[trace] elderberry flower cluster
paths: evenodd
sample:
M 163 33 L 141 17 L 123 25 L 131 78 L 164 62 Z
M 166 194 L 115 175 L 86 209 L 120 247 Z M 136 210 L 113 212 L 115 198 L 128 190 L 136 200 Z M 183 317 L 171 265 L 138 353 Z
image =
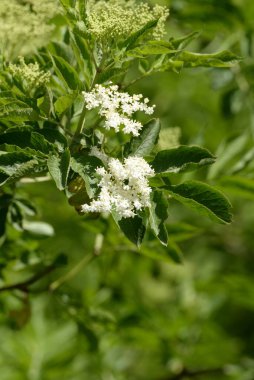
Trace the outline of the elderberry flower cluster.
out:
M 84 97 L 86 104 L 86 108 L 89 110 L 99 107 L 99 115 L 105 118 L 104 128 L 108 130 L 112 127 L 117 132 L 119 131 L 121 126 L 123 126 L 123 132 L 128 134 L 129 132 L 135 136 L 139 136 L 139 132 L 142 128 L 142 124 L 139 122 L 130 118 L 136 111 L 142 111 L 150 116 L 154 111 L 154 106 L 148 106 L 149 99 L 147 97 L 142 101 L 143 96 L 140 94 L 136 94 L 132 96 L 125 92 L 119 92 L 117 84 L 107 87 L 97 84 L 91 92 L 83 92 Z
M 81 210 L 86 213 L 89 212 L 115 212 L 120 219 L 125 218 L 134 217 L 137 211 L 141 210 L 146 207 L 150 207 L 150 194 L 152 190 L 149 186 L 148 182 L 148 178 L 154 175 L 154 171 L 146 161 L 142 157 L 131 157 L 125 158 L 123 163 L 119 160 L 114 158 L 110 158 L 107 165 L 107 171 L 104 167 L 100 167 L 95 170 L 100 179 L 99 185 L 100 191 L 98 198 L 91 201 L 90 205 L 86 204 L 83 205 Z
M 41 70 L 40 69 L 38 62 L 26 64 L 24 59 L 23 57 L 19 57 L 19 63 L 18 65 L 14 64 L 10 64 L 9 66 L 9 70 L 12 75 L 21 79 L 29 90 L 35 89 L 45 85 L 49 82 L 50 78 L 50 72 L 45 72 Z
M 127 38 L 130 34 L 139 30 L 150 21 L 158 20 L 157 24 L 151 33 L 150 38 L 161 39 L 165 33 L 165 23 L 169 13 L 168 9 L 166 7 L 156 4 L 153 8 L 144 2 L 140 2 L 136 0 L 89 0 L 87 3 L 87 15 L 88 29 L 92 35 L 96 38 L 96 40 L 103 43 L 102 45 L 103 49 L 109 39 L 116 39 Z
M 0 0 L 0 49 L 8 59 L 14 59 L 20 54 L 24 55 L 45 44 L 47 44 L 52 32 L 54 29 L 54 25 L 49 21 L 55 16 L 60 13 L 61 8 L 57 0 L 45 0 L 41 1 L 37 0 Z

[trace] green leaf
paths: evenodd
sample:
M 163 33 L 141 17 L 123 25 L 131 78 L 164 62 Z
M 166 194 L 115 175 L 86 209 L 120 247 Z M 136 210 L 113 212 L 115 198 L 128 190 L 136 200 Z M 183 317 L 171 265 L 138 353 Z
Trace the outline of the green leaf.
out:
M 54 151 L 54 146 L 46 140 L 42 134 L 37 132 L 33 132 L 29 129 L 25 129 L 11 128 L 4 133 L 0 134 L 0 145 L 4 144 L 8 144 L 15 145 L 23 149 L 28 148 L 32 148 L 35 152 L 38 151 L 47 154 Z
M 160 123 L 159 119 L 153 119 L 146 124 L 145 124 L 139 136 L 133 138 L 130 144 L 130 147 L 129 151 L 131 155 L 142 157 L 150 154 L 158 140 L 159 135 L 160 131 Z
M 6 227 L 6 223 L 9 206 L 12 198 L 11 195 L 7 194 L 1 194 L 0 199 L 0 237 L 2 237 L 5 233 Z M 0 179 L 1 177 L 1 172 L 0 174 Z
M 254 179 L 245 178 L 238 176 L 225 176 L 227 177 L 223 177 L 220 181 L 220 185 L 222 185 L 225 189 L 230 191 L 237 196 L 249 199 L 254 199 Z
M 45 138 L 48 141 L 52 144 L 61 152 L 67 147 L 67 142 L 66 138 L 59 130 L 50 128 L 44 128 L 39 131 Z
M 61 57 L 54 55 L 52 55 L 52 60 L 54 64 L 55 70 L 59 78 L 65 82 L 70 89 L 75 90 L 81 87 L 81 83 L 78 74 L 74 68 L 67 61 Z
M 51 113 L 54 114 L 53 99 L 53 94 L 51 90 L 47 88 L 46 87 L 45 94 L 45 95 L 37 100 L 37 105 L 40 110 L 48 117 L 49 117 Z
M 172 239 L 175 243 L 176 242 L 187 240 L 195 236 L 200 233 L 202 231 L 198 228 L 186 223 L 169 223 L 168 225 L 167 223 L 167 228 L 171 241 Z
M 162 245 L 158 245 L 156 242 L 150 242 L 145 244 L 140 247 L 139 253 L 144 256 L 148 257 L 154 260 L 162 261 L 172 263 L 172 261 L 178 264 L 182 263 L 183 259 L 183 255 L 181 250 L 179 246 L 174 242 L 170 241 L 168 241 L 168 246 L 166 247 Z
M 167 252 L 170 257 L 175 263 L 180 264 L 183 262 L 183 254 L 179 246 L 173 241 L 169 240 L 167 250 Z
M 183 51 L 177 55 L 177 59 L 178 61 L 182 61 L 184 63 L 184 67 L 230 67 L 240 60 L 240 57 L 237 56 L 229 51 L 223 51 L 211 54 L 206 54 L 196 53 L 185 51 Z
M 158 152 L 155 158 L 150 164 L 154 169 L 156 173 L 164 173 L 162 172 L 175 173 L 195 169 L 201 166 L 211 164 L 215 161 L 215 157 L 206 149 L 195 146 L 183 146 L 185 145 L 174 148 Z
M 229 162 L 232 160 L 240 153 L 243 158 L 243 154 L 246 149 L 246 145 L 250 140 L 250 136 L 247 132 L 238 137 L 226 142 L 224 141 L 221 143 L 217 151 L 218 158 L 215 164 L 210 167 L 208 173 L 208 179 L 213 179 L 217 176 L 223 171 L 225 172 L 228 168 L 232 169 L 232 164 Z
M 0 186 L 4 184 L 9 178 L 9 175 L 8 175 L 1 170 L 0 171 Z
M 63 190 L 66 188 L 67 182 L 70 166 L 70 154 L 69 149 L 65 149 L 65 150 L 60 157 L 55 155 L 51 155 L 48 159 L 47 163 L 50 175 L 51 175 L 55 182 L 57 187 L 59 190 Z
M 5 183 L 9 179 L 17 179 L 22 177 L 28 174 L 30 175 L 37 165 L 38 167 L 38 161 L 31 156 L 26 154 L 22 152 L 14 152 L 10 153 L 0 154 L 0 178 L 1 184 Z
M 55 110 L 58 115 L 60 115 L 64 113 L 73 103 L 75 99 L 76 95 L 74 97 L 72 94 L 68 94 L 59 97 L 54 104 Z
M 160 241 L 163 245 L 167 246 L 168 240 L 168 235 L 167 230 L 164 223 L 168 217 L 168 203 L 167 199 L 163 193 L 162 191 L 154 191 L 152 195 L 151 207 L 149 209 L 149 220 L 150 226 L 155 235 Z
M 187 181 L 179 185 L 165 186 L 164 189 L 166 189 L 172 197 L 185 205 L 190 207 L 195 210 L 203 214 L 208 215 L 212 219 L 220 223 L 230 223 L 232 218 L 231 212 L 231 205 L 226 197 L 218 190 L 208 185 L 198 181 Z
M 121 219 L 118 223 L 120 228 L 124 234 L 130 241 L 138 246 L 140 246 L 144 237 L 145 233 L 145 227 L 143 224 L 142 218 L 138 217 L 140 216 L 136 216 L 132 218 L 125 218 Z
M 73 5 L 73 1 L 71 0 L 60 0 L 61 5 L 66 9 L 67 9 Z
M 135 32 L 130 35 L 121 45 L 121 47 L 125 48 L 127 50 L 131 49 L 135 44 L 140 37 L 144 35 L 157 25 L 158 21 L 159 20 L 154 20 L 147 22 L 142 28 Z
M 96 186 L 97 180 L 95 177 L 95 172 L 97 167 L 99 167 L 103 166 L 102 162 L 96 157 L 85 155 L 80 154 L 72 157 L 71 158 L 70 164 L 73 171 L 79 174 L 84 181 L 85 183 L 87 193 L 90 198 L 94 197 L 96 189 Z
M 110 68 L 107 70 L 105 70 L 98 75 L 97 78 L 97 83 L 104 83 L 108 81 L 110 79 L 114 79 L 118 76 L 122 74 L 124 74 L 125 70 L 124 72 L 123 68 L 118 68 L 112 67 L 114 68 Z
M 83 70 L 84 70 L 83 74 L 88 87 L 90 87 L 92 80 L 93 77 L 96 69 L 93 62 L 92 54 L 89 47 L 89 41 L 82 37 L 79 32 L 74 32 L 74 36 L 73 40 L 74 42 L 74 46 L 76 49 L 74 48 L 74 53 L 76 54 L 77 60 L 80 64 L 80 61 L 83 62 L 84 67 Z M 82 63 L 80 65 L 82 68 Z
M 128 51 L 127 54 L 128 56 L 137 57 L 141 57 L 149 55 L 159 55 L 170 54 L 174 54 L 178 52 L 177 50 L 173 50 L 165 46 L 161 45 L 145 44 L 147 45 L 144 45 Z
M 31 121 L 36 121 L 40 119 L 39 115 L 35 110 L 25 103 L 14 99 L 8 104 L 0 107 L 0 116 L 1 120 L 8 121 L 16 122 Z
M 191 42 L 199 36 L 200 34 L 200 33 L 196 31 L 189 34 L 176 39 L 171 38 L 169 41 L 169 42 L 173 48 L 178 49 L 183 49 Z

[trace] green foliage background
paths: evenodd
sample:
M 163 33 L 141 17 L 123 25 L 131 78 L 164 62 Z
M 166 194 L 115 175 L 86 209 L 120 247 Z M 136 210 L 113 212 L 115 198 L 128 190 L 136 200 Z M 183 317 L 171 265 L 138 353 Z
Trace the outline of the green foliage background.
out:
M 160 73 L 136 83 L 132 88 L 133 92 L 146 94 L 156 106 L 156 114 L 161 117 L 163 136 L 159 144 L 171 145 L 178 127 L 181 132 L 181 144 L 202 145 L 218 157 L 216 163 L 209 168 L 193 173 L 182 174 L 184 179 L 206 180 L 221 187 L 233 204 L 234 219 L 232 225 L 217 225 L 172 200 L 167 224 L 170 240 L 169 248 L 160 247 L 154 240 L 146 242 L 139 250 L 129 243 L 112 222 L 79 216 L 52 182 L 21 185 L 20 194 L 25 193 L 39 206 L 40 214 L 37 218 L 54 226 L 54 237 L 49 226 L 44 224 L 43 237 L 40 228 L 36 241 L 30 229 L 26 234 L 11 230 L 9 246 L 0 248 L 4 279 L 10 284 L 25 280 L 45 263 L 57 260 L 56 269 L 32 286 L 29 293 L 5 291 L 0 293 L 1 321 L 0 371 L 2 380 L 84 380 L 148 380 L 196 378 L 203 380 L 217 379 L 250 380 L 254 378 L 254 321 L 253 244 L 254 208 L 253 147 L 254 119 L 253 103 L 254 39 L 253 23 L 254 3 L 249 0 L 174 0 L 163 3 L 171 8 L 167 29 L 168 35 L 176 37 L 198 30 L 201 34 L 191 45 L 193 51 L 208 52 L 227 49 L 243 57 L 243 61 L 230 69 L 200 68 L 173 73 Z M 100 242 L 102 233 L 105 237 L 99 257 L 86 266 L 86 260 Z M 15 250 L 24 245 L 24 255 L 17 255 Z M 21 245 L 13 249 L 11 239 Z M 32 254 L 38 248 L 40 254 Z

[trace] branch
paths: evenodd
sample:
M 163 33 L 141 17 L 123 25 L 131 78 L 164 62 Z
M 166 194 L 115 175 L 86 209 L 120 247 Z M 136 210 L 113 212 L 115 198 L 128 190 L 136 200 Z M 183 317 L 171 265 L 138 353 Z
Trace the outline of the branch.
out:
M 24 292 L 29 292 L 29 291 L 28 287 L 47 275 L 52 272 L 55 268 L 53 265 L 46 267 L 41 271 L 32 276 L 31 278 L 22 282 L 17 283 L 5 286 L 0 288 L 0 292 L 16 290 L 20 290 Z
M 170 377 L 162 379 L 160 380 L 179 380 L 187 378 L 193 378 L 198 377 L 203 375 L 212 374 L 216 375 L 217 374 L 223 374 L 224 370 L 224 368 L 223 367 L 219 367 L 217 368 L 213 368 L 203 369 L 192 371 L 185 368 L 183 368 L 181 372 L 172 377 Z

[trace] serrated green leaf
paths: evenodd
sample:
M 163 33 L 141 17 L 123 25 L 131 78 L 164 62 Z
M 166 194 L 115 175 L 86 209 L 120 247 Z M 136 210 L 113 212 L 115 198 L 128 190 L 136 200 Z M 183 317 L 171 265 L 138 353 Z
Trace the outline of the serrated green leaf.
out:
M 130 241 L 138 246 L 140 246 L 144 237 L 145 233 L 145 227 L 143 224 L 142 218 L 138 217 L 140 216 L 136 216 L 132 218 L 125 218 L 121 219 L 118 223 L 121 230 L 124 234 Z
M 161 173 L 165 172 L 172 173 L 176 173 L 195 169 L 201 166 L 211 164 L 215 161 L 215 157 L 206 149 L 195 146 L 185 146 L 183 145 L 176 148 L 165 150 L 158 152 L 155 158 L 150 164 L 154 169 L 156 173 Z
M 158 140 L 159 135 L 160 131 L 160 123 L 159 119 L 153 119 L 146 124 L 145 124 L 139 136 L 133 138 L 130 144 L 130 146 L 129 153 L 132 155 L 142 157 L 150 154 Z
M 69 149 L 65 149 L 61 156 L 52 155 L 48 158 L 47 163 L 50 175 L 51 175 L 55 182 L 57 187 L 59 190 L 63 190 L 66 188 L 68 176 L 70 168 L 70 154 Z
M 0 170 L 5 173 L 9 176 L 15 175 L 15 174 L 19 169 L 23 165 L 28 162 L 31 161 L 32 157 L 23 153 L 19 152 L 12 152 L 14 153 L 9 153 L 1 154 L 0 157 Z
M 74 68 L 63 58 L 55 55 L 52 55 L 52 60 L 54 64 L 55 70 L 59 78 L 64 81 L 69 88 L 73 90 L 75 90 L 82 86 L 78 75 L 78 74 Z
M 10 153 L 0 154 L 0 176 L 1 184 L 5 183 L 8 179 L 17 179 L 23 177 L 29 173 L 30 175 L 36 166 L 38 166 L 38 160 L 33 158 L 33 156 L 26 154 L 22 152 L 14 152 Z
M 187 181 L 179 185 L 168 185 L 164 187 L 169 193 L 172 197 L 187 206 L 188 206 L 202 214 L 208 215 L 212 219 L 220 223 L 230 223 L 232 219 L 231 210 L 231 205 L 228 200 L 223 193 L 216 189 L 208 185 L 198 181 Z
M 162 191 L 154 191 L 152 195 L 151 206 L 149 209 L 149 220 L 150 226 L 152 230 L 155 235 L 160 241 L 162 244 L 167 246 L 168 240 L 168 235 L 167 230 L 164 223 L 168 217 L 168 202 Z
M 38 113 L 32 108 L 28 105 L 15 99 L 13 101 L 6 105 L 0 107 L 0 116 L 1 120 L 6 121 L 18 122 L 29 121 L 38 121 L 40 118 Z

